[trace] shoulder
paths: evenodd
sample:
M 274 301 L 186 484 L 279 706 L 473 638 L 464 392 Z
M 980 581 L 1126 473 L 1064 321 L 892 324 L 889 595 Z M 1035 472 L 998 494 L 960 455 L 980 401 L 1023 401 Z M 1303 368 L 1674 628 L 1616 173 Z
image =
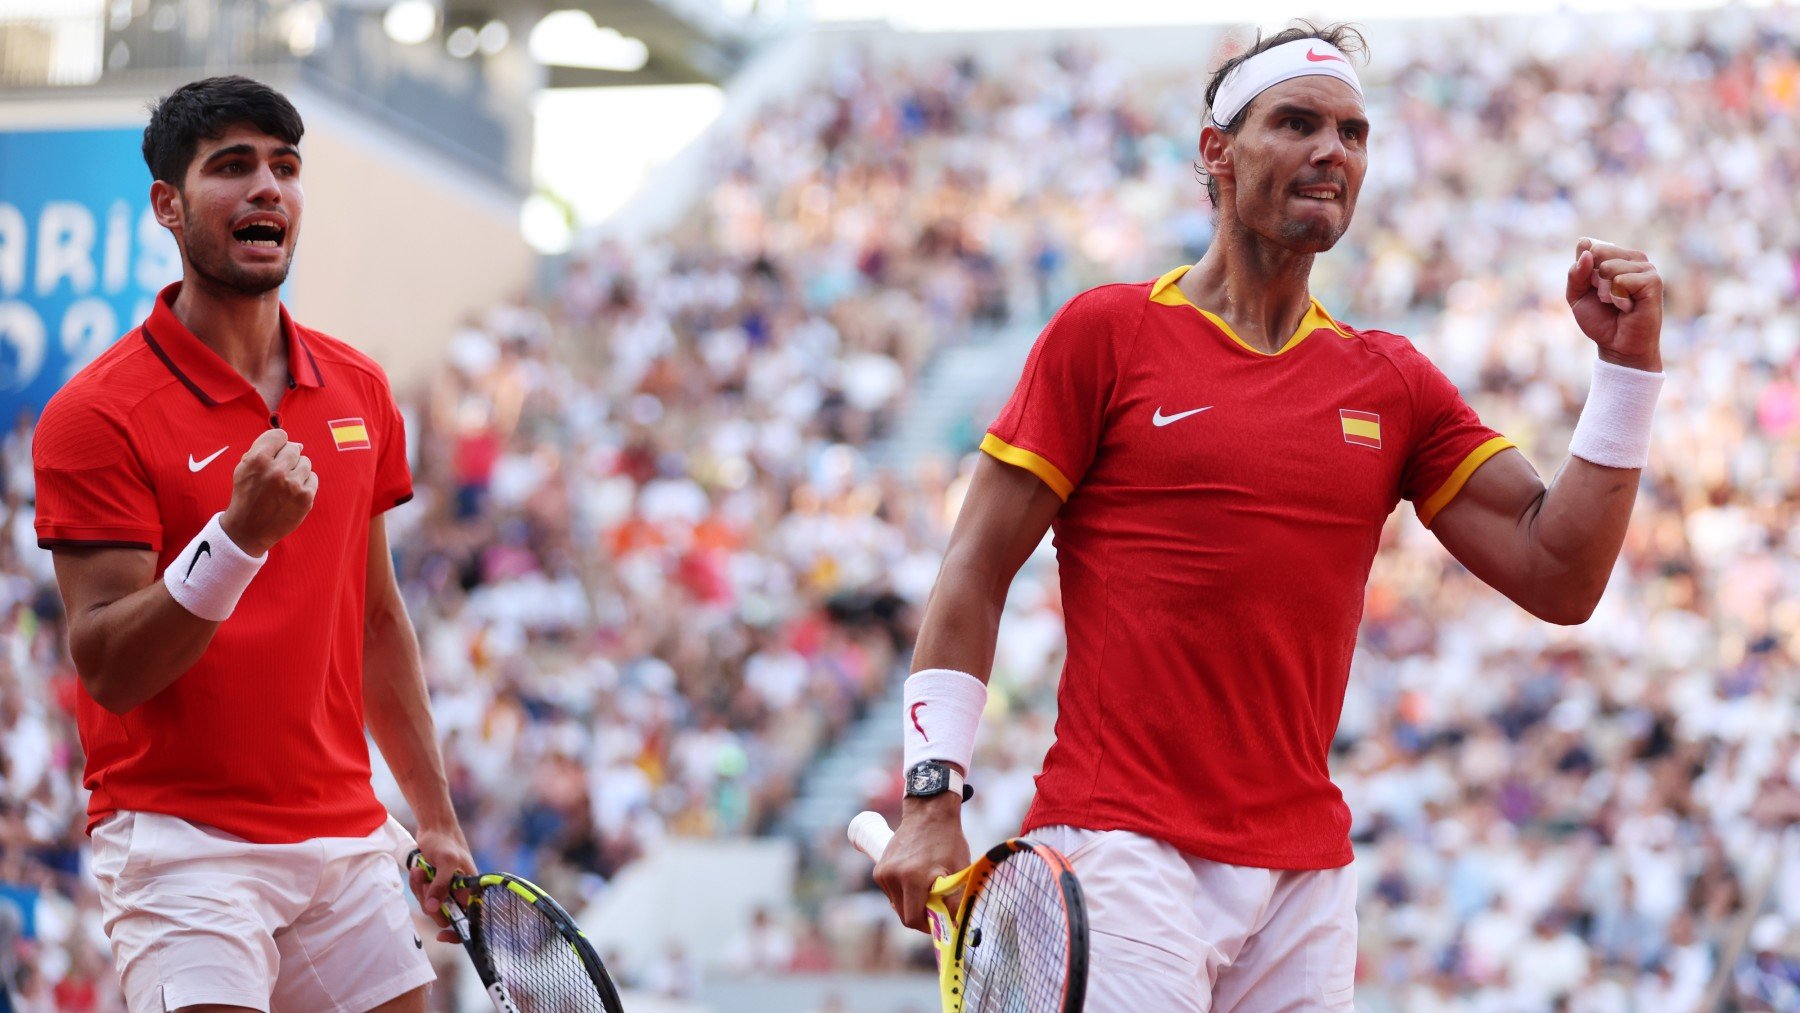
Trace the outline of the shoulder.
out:
M 320 369 L 335 372 L 346 372 L 360 383 L 372 385 L 386 392 L 390 385 L 386 372 L 374 359 L 347 342 L 321 331 L 295 323 L 306 349 L 315 359 Z
M 1135 333 L 1147 307 L 1152 283 L 1116 283 L 1099 286 L 1079 293 L 1064 304 L 1051 321 L 1050 331 L 1071 330 L 1092 337 L 1117 337 Z
M 1068 301 L 1060 312 L 1096 320 L 1127 318 L 1134 319 L 1141 314 L 1148 301 L 1153 282 L 1112 283 L 1085 290 Z
M 1443 375 L 1426 355 L 1407 337 L 1379 329 L 1354 327 L 1337 320 L 1338 325 L 1352 341 L 1358 342 L 1369 352 L 1386 360 L 1400 375 L 1410 389 Z
M 145 340 L 141 329 L 133 329 L 75 373 L 50 401 L 132 406 L 164 387 L 176 382 L 176 376 L 159 359 L 156 352 Z
M 134 330 L 82 368 L 49 399 L 38 418 L 34 446 L 42 463 L 47 452 L 59 461 L 104 451 L 126 432 L 128 417 L 150 397 L 177 380 L 157 359 L 139 331 Z
M 1339 327 L 1353 340 L 1359 341 L 1372 352 L 1393 358 L 1423 359 L 1423 355 L 1416 348 L 1409 338 L 1395 333 L 1373 328 L 1361 328 L 1347 324 L 1340 320 L 1335 320 Z

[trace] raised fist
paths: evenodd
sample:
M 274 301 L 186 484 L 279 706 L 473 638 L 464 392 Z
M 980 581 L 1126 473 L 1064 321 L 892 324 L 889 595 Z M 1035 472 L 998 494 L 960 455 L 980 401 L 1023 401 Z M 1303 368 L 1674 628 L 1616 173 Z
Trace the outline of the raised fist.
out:
M 270 546 L 293 531 L 310 512 L 319 482 L 308 458 L 302 455 L 302 444 L 288 441 L 286 431 L 276 428 L 264 432 L 253 443 L 233 471 L 233 494 L 221 520 L 224 531 L 247 555 L 264 555 Z
M 1661 372 L 1660 338 L 1663 304 L 1663 280 L 1645 253 L 1584 236 L 1577 244 L 1577 258 L 1568 273 L 1566 298 L 1583 333 L 1597 345 L 1602 357 L 1617 364 L 1656 372 Z

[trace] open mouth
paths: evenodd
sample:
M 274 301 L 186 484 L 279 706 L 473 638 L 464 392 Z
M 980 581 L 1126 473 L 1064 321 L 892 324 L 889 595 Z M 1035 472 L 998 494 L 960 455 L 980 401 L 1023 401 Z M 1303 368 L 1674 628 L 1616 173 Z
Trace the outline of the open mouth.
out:
M 1326 201 L 1335 201 L 1339 199 L 1339 191 L 1334 187 L 1321 187 L 1319 188 L 1307 188 L 1297 191 L 1302 198 Z
M 254 248 L 271 249 L 280 247 L 285 237 L 285 227 L 276 221 L 268 219 L 255 219 L 244 224 L 233 230 L 232 235 L 240 244 Z

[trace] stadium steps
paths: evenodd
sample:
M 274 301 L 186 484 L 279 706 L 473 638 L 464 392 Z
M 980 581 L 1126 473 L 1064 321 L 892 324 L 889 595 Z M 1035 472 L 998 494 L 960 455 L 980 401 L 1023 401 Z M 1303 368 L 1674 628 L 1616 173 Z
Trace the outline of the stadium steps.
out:
M 899 411 L 900 425 L 889 438 L 870 447 L 870 459 L 879 467 L 907 475 L 924 459 L 972 451 L 980 429 L 973 415 L 990 402 L 996 409 L 1015 383 L 1038 329 L 1032 325 L 1016 325 L 979 332 L 968 342 L 942 352 L 926 367 L 912 399 Z M 867 796 L 869 771 L 887 770 L 898 760 L 894 720 L 902 706 L 904 670 L 895 672 L 885 695 L 873 702 L 862 719 L 825 752 L 801 784 L 797 798 L 777 824 L 777 832 L 808 846 L 826 832 L 839 834 Z
M 899 413 L 899 424 L 888 439 L 878 442 L 870 449 L 873 464 L 907 475 L 924 459 L 947 454 L 959 456 L 975 448 L 984 419 L 977 421 L 972 414 L 990 404 L 996 411 L 1016 382 L 1036 332 L 1036 327 L 1015 325 L 977 333 L 970 342 L 943 351 L 926 367 L 912 399 Z
M 869 786 L 865 781 L 870 770 L 884 770 L 896 761 L 898 739 L 894 721 L 902 706 L 904 670 L 893 672 L 887 691 L 870 705 L 862 718 L 822 757 L 802 783 L 799 794 L 778 825 L 778 832 L 805 846 L 819 840 L 825 832 L 840 832 L 861 807 Z

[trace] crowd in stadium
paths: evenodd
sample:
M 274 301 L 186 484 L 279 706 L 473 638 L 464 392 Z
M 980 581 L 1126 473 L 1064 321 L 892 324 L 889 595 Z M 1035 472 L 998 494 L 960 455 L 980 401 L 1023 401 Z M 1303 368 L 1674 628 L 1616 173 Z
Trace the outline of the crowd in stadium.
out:
M 877 55 L 836 61 L 813 89 L 771 108 L 732 144 L 716 184 L 682 227 L 654 245 L 584 249 L 549 297 L 491 308 L 450 338 L 442 367 L 406 397 L 419 498 L 389 517 L 400 573 L 420 635 L 459 814 L 479 861 L 534 878 L 576 906 L 666 837 L 755 835 L 772 829 L 812 763 L 900 674 L 967 466 L 961 448 L 908 474 L 876 466 L 926 362 L 941 348 L 1010 327 L 1036 327 L 1060 299 L 1101 280 L 1148 278 L 1199 255 L 1210 229 L 1191 154 L 1201 112 L 1199 71 L 1161 77 L 1077 48 L 894 66 Z M 1695 1009 L 1715 980 L 1746 1010 L 1800 1007 L 1800 804 L 1800 562 L 1800 221 L 1788 212 L 1800 173 L 1800 21 L 1774 10 L 1712 22 L 1643 21 L 1636 36 L 1569 20 L 1484 37 L 1460 24 L 1373 37 L 1371 167 L 1350 236 L 1318 265 L 1316 295 L 1341 320 L 1407 333 L 1546 474 L 1563 456 L 1593 355 L 1562 302 L 1575 237 L 1593 233 L 1653 251 L 1670 286 L 1664 342 L 1672 376 L 1624 558 L 1598 615 L 1580 629 L 1539 624 L 1461 570 L 1403 506 L 1377 559 L 1336 755 L 1336 776 L 1353 809 L 1362 883 L 1360 986 L 1414 1011 Z M 116 988 L 85 872 L 75 693 L 49 561 L 33 539 L 28 417 L 0 445 L 6 531 L 0 547 L 0 966 L 24 1010 L 114 1010 Z M 866 862 L 834 839 L 809 840 L 796 903 L 757 915 L 723 967 L 617 967 L 628 984 L 691 995 L 700 975 L 890 970 L 929 959 L 870 890 Z M 978 843 L 1016 829 L 1048 737 L 1061 635 L 1054 566 L 1042 553 L 1019 580 L 1003 627 L 967 826 Z M 871 806 L 897 810 L 898 738 L 892 762 L 869 773 Z M 1003 376 L 971 420 L 977 433 L 1011 388 Z

